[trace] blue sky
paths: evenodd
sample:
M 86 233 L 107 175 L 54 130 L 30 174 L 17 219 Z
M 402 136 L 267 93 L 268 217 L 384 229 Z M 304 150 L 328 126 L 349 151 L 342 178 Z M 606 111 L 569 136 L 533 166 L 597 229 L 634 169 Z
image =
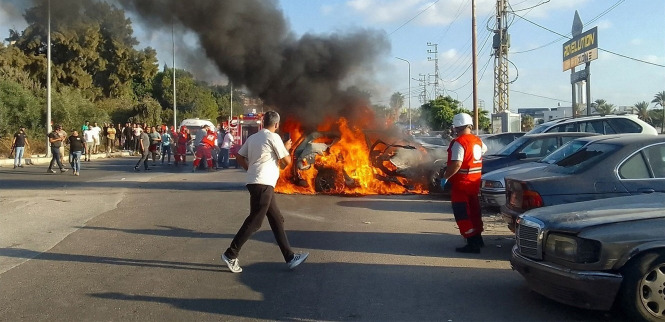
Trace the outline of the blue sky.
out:
M 509 14 L 511 45 L 508 57 L 512 64 L 509 71 L 510 83 L 510 107 L 513 112 L 522 107 L 540 107 L 569 106 L 571 99 L 570 71 L 562 72 L 562 45 L 567 39 L 557 34 L 569 36 L 575 11 L 579 11 L 585 30 L 598 26 L 599 58 L 591 63 L 591 100 L 603 99 L 617 106 L 631 106 L 640 101 L 650 102 L 656 92 L 665 91 L 665 0 L 512 0 L 509 5 L 520 17 Z M 295 35 L 343 33 L 354 28 L 366 28 L 384 31 L 391 42 L 391 52 L 383 57 L 376 58 L 381 67 L 369 85 L 374 103 L 388 104 L 391 93 L 400 92 L 411 98 L 411 107 L 419 107 L 422 88 L 416 78 L 435 74 L 433 47 L 426 44 L 437 44 L 439 71 L 439 91 L 461 101 L 466 108 L 472 108 L 471 35 L 471 0 L 277 0 Z M 491 34 L 486 27 L 494 28 L 495 0 L 476 0 L 479 88 L 479 98 L 487 110 L 492 110 L 493 92 L 493 69 L 494 57 L 490 56 Z M 170 30 L 148 30 L 134 17 L 136 35 L 142 46 L 151 46 L 158 49 L 160 64 L 171 64 Z M 22 20 L 0 3 L 0 36 L 6 37 L 8 28 L 23 28 Z M 195 45 L 192 34 L 182 34 L 177 39 Z M 393 57 L 399 57 L 409 61 L 411 69 L 411 91 L 409 92 L 408 64 Z M 209 73 L 200 77 L 224 80 L 206 67 Z M 429 85 L 427 89 L 430 96 L 434 86 Z M 427 76 L 431 83 L 434 77 Z

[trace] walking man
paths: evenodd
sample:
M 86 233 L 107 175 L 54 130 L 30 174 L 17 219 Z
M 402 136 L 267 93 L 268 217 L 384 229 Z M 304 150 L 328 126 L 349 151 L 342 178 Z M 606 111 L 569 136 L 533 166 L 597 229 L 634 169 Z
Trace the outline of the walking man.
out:
M 79 135 L 77 130 L 73 128 L 72 134 L 67 140 L 70 146 L 70 158 L 69 156 L 71 166 L 73 170 L 73 174 L 76 176 L 80 176 L 81 161 L 81 157 L 84 150 L 85 150 L 86 144 L 85 140 Z
M 240 273 L 243 269 L 239 266 L 238 255 L 243 245 L 260 227 L 266 215 L 287 266 L 291 269 L 295 268 L 306 260 L 310 253 L 300 253 L 296 254 L 292 251 L 285 232 L 283 224 L 284 220 L 277 205 L 274 189 L 280 173 L 280 165 L 286 167 L 292 162 L 288 152 L 293 142 L 289 139 L 286 143 L 282 142 L 281 137 L 275 133 L 279 127 L 280 117 L 276 111 L 267 111 L 263 118 L 264 129 L 250 136 L 238 152 L 237 161 L 247 172 L 247 188 L 250 194 L 250 213 L 235 236 L 229 247 L 222 255 L 222 259 L 233 273 Z
M 168 129 L 163 132 L 161 139 L 162 145 L 162 150 L 161 163 L 164 164 L 164 162 L 167 156 L 168 156 L 167 165 L 171 165 L 171 159 L 172 151 L 171 149 L 173 140 L 174 140 L 172 135 L 170 131 Z
M 85 161 L 90 161 L 92 152 L 94 148 L 94 132 L 89 126 L 83 133 L 84 140 L 85 144 Z
M 448 159 L 441 186 L 445 185 L 446 180 L 450 180 L 452 185 L 451 192 L 451 202 L 454 216 L 460 232 L 467 242 L 466 246 L 455 248 L 458 253 L 480 253 L 480 248 L 485 245 L 481 235 L 483 228 L 480 203 L 478 196 L 481 183 L 482 161 L 482 155 L 486 152 L 487 148 L 480 138 L 470 132 L 474 122 L 470 115 L 465 113 L 458 113 L 453 118 L 453 130 L 455 138 L 451 141 L 448 151 Z
M 14 151 L 15 155 L 14 160 L 14 164 L 13 168 L 22 167 L 21 160 L 23 158 L 25 147 L 28 146 L 29 148 L 29 143 L 27 138 L 27 134 L 25 132 L 25 127 L 21 126 L 18 132 L 15 133 L 12 143 L 12 147 Z
M 148 158 L 150 154 L 149 148 L 151 142 L 149 134 L 145 132 L 141 131 L 140 135 L 138 139 L 138 145 L 137 149 L 141 155 L 141 159 L 138 162 L 134 168 L 135 171 L 140 171 L 139 167 L 142 161 L 146 171 L 152 170 L 148 168 Z
M 49 144 L 50 142 L 50 148 L 52 156 L 48 169 L 47 168 L 47 173 L 56 173 L 52 168 L 56 162 L 62 174 L 63 173 L 69 170 L 64 168 L 61 160 L 60 148 L 63 144 L 65 138 L 61 137 L 59 133 L 62 129 L 61 125 L 57 125 L 54 131 L 48 134 Z

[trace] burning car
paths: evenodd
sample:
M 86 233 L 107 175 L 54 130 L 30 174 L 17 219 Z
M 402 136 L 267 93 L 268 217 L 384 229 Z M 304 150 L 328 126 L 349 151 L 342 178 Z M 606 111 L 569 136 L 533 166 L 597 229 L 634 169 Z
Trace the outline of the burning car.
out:
M 438 187 L 438 174 L 445 162 L 445 155 L 439 156 L 430 153 L 417 142 L 402 134 L 388 130 L 379 130 L 369 131 L 351 127 L 345 120 L 341 118 L 336 129 L 325 131 L 314 131 L 306 135 L 290 133 L 293 140 L 292 154 L 293 160 L 291 166 L 287 167 L 277 184 L 276 191 L 283 193 L 295 193 L 312 194 L 316 193 L 354 195 L 381 194 L 426 193 Z

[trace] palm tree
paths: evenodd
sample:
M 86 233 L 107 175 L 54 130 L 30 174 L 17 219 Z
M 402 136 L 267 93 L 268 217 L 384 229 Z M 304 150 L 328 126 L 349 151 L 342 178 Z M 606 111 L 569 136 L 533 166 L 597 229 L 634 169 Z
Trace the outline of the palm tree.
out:
M 597 113 L 604 115 L 611 114 L 613 114 L 615 109 L 614 105 L 612 104 L 607 103 L 604 99 L 599 99 L 594 102 L 593 106 Z
M 648 105 L 649 105 L 646 101 L 642 101 L 635 104 L 634 107 L 637 111 L 638 118 L 646 122 L 651 123 L 651 119 L 649 115 L 648 109 Z
M 660 105 L 663 109 L 663 118 L 664 120 L 661 126 L 661 133 L 665 133 L 665 91 L 660 91 L 662 92 L 656 93 L 654 98 L 651 102 L 656 104 L 656 106 Z

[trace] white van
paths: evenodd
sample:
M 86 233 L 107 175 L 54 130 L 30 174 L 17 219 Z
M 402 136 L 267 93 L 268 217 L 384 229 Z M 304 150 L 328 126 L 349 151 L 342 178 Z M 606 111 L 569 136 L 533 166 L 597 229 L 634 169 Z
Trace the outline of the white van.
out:
M 188 148 L 189 152 L 193 154 L 194 148 L 200 140 L 200 137 L 197 141 L 196 137 L 199 132 L 203 127 L 204 125 L 208 125 L 214 131 L 216 130 L 216 126 L 209 120 L 205 119 L 194 118 L 190 119 L 186 119 L 181 122 L 179 129 L 183 126 L 187 127 L 192 138 L 192 145 Z

